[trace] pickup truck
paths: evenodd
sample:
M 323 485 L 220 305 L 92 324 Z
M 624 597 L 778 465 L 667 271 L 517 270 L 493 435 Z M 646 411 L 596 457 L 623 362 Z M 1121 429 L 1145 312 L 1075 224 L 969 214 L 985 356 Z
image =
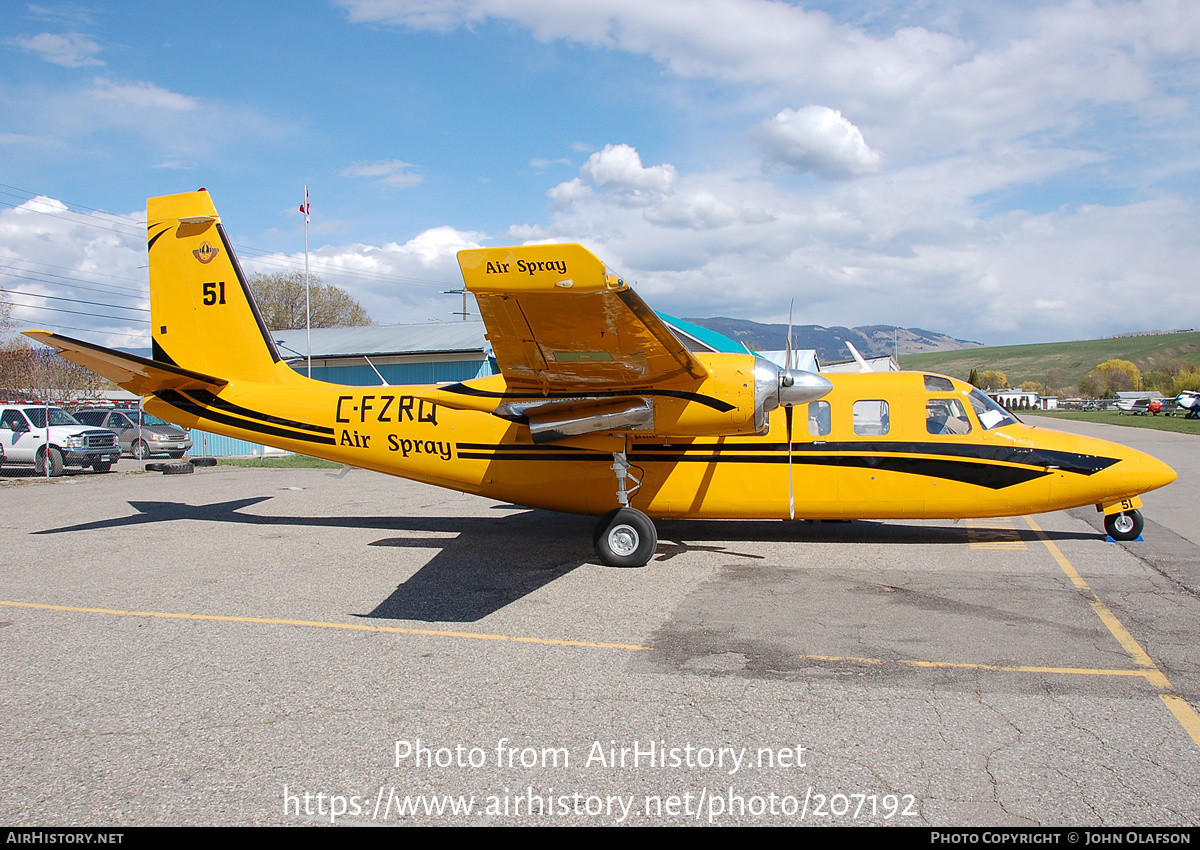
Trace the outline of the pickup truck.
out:
M 60 408 L 38 405 L 12 405 L 0 407 L 0 445 L 5 465 L 32 465 L 39 475 L 46 475 L 48 459 L 50 476 L 60 476 L 66 466 L 89 467 L 98 472 L 108 472 L 120 456 L 117 434 L 111 430 L 86 427 Z

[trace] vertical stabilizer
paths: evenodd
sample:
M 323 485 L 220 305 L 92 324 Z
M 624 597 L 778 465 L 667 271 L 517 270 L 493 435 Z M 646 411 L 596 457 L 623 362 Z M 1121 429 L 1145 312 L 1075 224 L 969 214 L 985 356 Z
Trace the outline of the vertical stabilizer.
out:
M 208 193 L 201 191 L 149 199 L 147 204 L 153 359 L 220 378 L 264 382 L 289 379 L 293 372 L 282 363 L 273 340 L 261 316 Z

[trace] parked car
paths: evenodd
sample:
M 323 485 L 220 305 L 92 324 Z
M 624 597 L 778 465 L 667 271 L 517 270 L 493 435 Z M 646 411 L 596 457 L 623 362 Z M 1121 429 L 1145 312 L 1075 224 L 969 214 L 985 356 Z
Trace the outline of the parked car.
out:
M 61 475 L 65 466 L 90 467 L 100 473 L 108 472 L 120 457 L 117 434 L 111 430 L 87 427 L 61 408 L 38 405 L 10 405 L 0 407 L 0 443 L 5 465 L 32 465 L 39 474 L 45 474 L 48 460 L 50 476 Z
M 157 417 L 138 410 L 110 408 L 85 408 L 75 412 L 75 417 L 85 424 L 100 426 L 115 431 L 118 435 L 121 451 L 129 454 L 138 459 L 144 459 L 154 454 L 166 453 L 173 458 L 181 458 L 192 446 L 191 438 L 186 431 Z

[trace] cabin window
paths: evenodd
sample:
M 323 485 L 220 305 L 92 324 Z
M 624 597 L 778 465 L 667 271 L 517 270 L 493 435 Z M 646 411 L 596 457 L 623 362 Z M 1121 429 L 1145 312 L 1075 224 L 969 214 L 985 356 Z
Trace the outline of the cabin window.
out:
M 941 376 L 926 374 L 924 377 L 924 385 L 927 392 L 950 392 L 954 391 L 954 384 L 948 379 Z
M 970 392 L 968 398 L 983 428 L 989 430 L 1014 424 L 1018 424 L 1019 420 L 981 391 L 977 389 Z
M 823 437 L 829 435 L 831 431 L 831 407 L 828 401 L 815 401 L 808 404 L 808 426 L 809 434 L 814 437 Z
M 930 398 L 927 402 L 926 408 L 927 412 L 927 433 L 935 435 L 955 435 L 966 434 L 971 431 L 971 425 L 962 402 L 955 398 Z
M 882 436 L 888 434 L 890 428 L 888 403 L 883 400 L 861 400 L 855 402 L 853 408 L 853 421 L 855 434 L 862 436 Z

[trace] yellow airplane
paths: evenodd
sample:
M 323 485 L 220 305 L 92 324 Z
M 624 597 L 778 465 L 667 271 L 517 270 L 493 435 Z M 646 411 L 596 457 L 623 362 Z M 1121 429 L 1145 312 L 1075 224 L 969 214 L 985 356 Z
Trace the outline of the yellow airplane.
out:
M 752 354 L 692 352 L 629 286 L 580 245 L 537 245 L 461 251 L 458 257 L 466 285 L 478 301 L 501 374 L 449 385 L 354 387 L 309 380 L 284 363 L 260 314 L 207 191 L 148 200 L 152 360 L 42 331 L 26 333 L 146 399 L 146 410 L 175 423 L 530 507 L 601 516 L 593 538 L 600 561 L 612 566 L 643 566 L 658 546 L 652 518 L 908 519 L 1010 516 L 1096 504 L 1112 538 L 1135 539 L 1142 530 L 1139 495 L 1174 481 L 1175 471 L 1152 457 L 1112 443 L 1026 426 L 978 390 L 956 379 L 914 372 L 823 375 L 776 366 Z

